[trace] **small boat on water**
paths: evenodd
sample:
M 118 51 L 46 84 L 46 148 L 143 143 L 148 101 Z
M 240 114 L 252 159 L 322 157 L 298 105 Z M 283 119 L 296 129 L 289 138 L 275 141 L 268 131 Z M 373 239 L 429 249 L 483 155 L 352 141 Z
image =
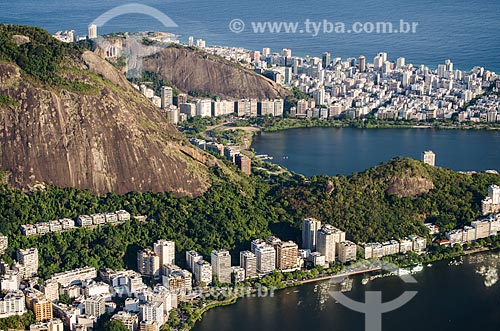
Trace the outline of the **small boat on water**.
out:
M 370 279 L 368 278 L 363 278 L 361 282 L 362 285 L 367 285 Z
M 399 268 L 398 271 L 398 275 L 400 276 L 404 275 L 408 275 L 411 274 L 411 271 L 407 269 L 401 268 Z
M 423 265 L 421 264 L 419 264 L 412 269 L 412 273 L 414 273 L 421 272 L 423 269 Z

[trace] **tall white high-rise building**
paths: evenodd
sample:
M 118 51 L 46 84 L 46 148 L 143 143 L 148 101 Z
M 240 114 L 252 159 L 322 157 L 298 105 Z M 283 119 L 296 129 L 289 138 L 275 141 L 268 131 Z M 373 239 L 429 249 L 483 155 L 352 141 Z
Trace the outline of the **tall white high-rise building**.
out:
M 433 166 L 435 166 L 435 155 L 433 152 L 429 150 L 430 151 L 424 151 L 422 154 L 422 161 L 426 164 Z
M 194 267 L 197 262 L 201 260 L 203 260 L 203 256 L 197 252 L 193 250 L 186 252 L 186 262 L 188 269 L 192 272 L 194 272 Z
M 221 250 L 216 250 L 212 251 L 211 256 L 212 274 L 217 277 L 217 280 L 222 283 L 231 283 L 231 257 L 229 251 L 223 249 Z
M 500 204 L 500 187 L 496 185 L 490 185 L 488 188 L 488 195 L 491 199 L 493 204 Z
M 318 231 L 321 227 L 321 221 L 313 218 L 307 218 L 302 221 L 302 248 L 306 249 L 310 249 L 312 251 L 316 250 L 317 242 L 317 235 Z
M 168 86 L 162 86 L 161 89 L 161 108 L 166 109 L 168 106 L 173 105 L 173 91 L 172 87 Z
M 148 302 L 140 306 L 142 318 L 143 321 L 156 322 L 162 325 L 165 323 L 164 306 L 163 302 L 159 301 L 154 301 L 156 302 Z
M 196 114 L 197 116 L 206 117 L 211 117 L 212 109 L 211 100 L 198 100 L 196 103 Z
M 190 47 L 194 46 L 194 38 L 193 36 L 189 36 L 188 39 L 188 46 Z
M 174 265 L 175 263 L 175 243 L 174 241 L 162 240 L 158 240 L 154 245 L 154 252 L 158 255 L 159 259 L 160 266 L 171 264 Z
M 437 73 L 440 78 L 444 78 L 446 75 L 446 65 L 442 64 L 439 64 L 437 69 Z
M 380 70 L 381 69 L 384 62 L 382 57 L 380 55 L 376 55 L 378 56 L 375 56 L 373 61 L 374 65 L 374 69 L 376 70 Z
M 411 72 L 407 71 L 404 71 L 402 75 L 402 87 L 405 88 L 409 86 L 410 84 Z
M 359 64 L 359 71 L 361 72 L 365 72 L 366 70 L 366 57 L 362 55 L 361 55 L 358 60 Z
M 406 59 L 403 57 L 399 57 L 396 62 L 396 68 L 399 69 L 403 68 L 406 64 Z
M 276 269 L 276 251 L 272 246 L 266 245 L 264 246 L 260 246 L 256 248 L 257 265 L 257 269 L 258 273 L 265 274 L 269 273 Z
M 97 34 L 97 25 L 93 24 L 90 24 L 88 27 L 88 39 L 96 39 L 98 35 Z
M 317 105 L 320 106 L 325 104 L 325 90 L 322 88 L 313 91 L 313 97 Z
M 446 70 L 448 72 L 453 72 L 453 67 L 454 69 L 453 62 L 449 59 L 448 58 L 445 62 Z
M 204 48 L 206 47 L 206 43 L 205 40 L 201 39 L 198 39 L 196 42 L 196 46 L 200 48 Z

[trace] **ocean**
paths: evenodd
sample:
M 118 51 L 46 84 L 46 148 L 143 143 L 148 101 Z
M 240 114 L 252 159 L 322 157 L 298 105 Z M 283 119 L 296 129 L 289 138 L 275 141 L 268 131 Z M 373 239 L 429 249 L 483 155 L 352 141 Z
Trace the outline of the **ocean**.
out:
M 53 33 L 60 30 L 74 29 L 80 35 L 86 35 L 88 24 L 105 12 L 122 4 L 139 3 L 156 8 L 176 22 L 179 27 L 166 29 L 153 17 L 141 14 L 128 14 L 114 18 L 99 29 L 99 33 L 129 31 L 162 30 L 182 35 L 181 40 L 187 40 L 188 36 L 205 39 L 208 45 L 238 46 L 254 50 L 270 47 L 272 52 L 279 52 L 284 48 L 292 49 L 292 55 L 321 56 L 322 52 L 328 51 L 335 57 L 347 58 L 365 55 L 369 61 L 380 51 L 387 52 L 389 59 L 395 61 L 397 57 L 406 57 L 408 63 L 429 65 L 434 67 L 448 59 L 452 60 L 457 68 L 468 70 L 475 66 L 482 66 L 489 70 L 500 72 L 500 39 L 498 35 L 500 24 L 498 17 L 500 2 L 488 0 L 421 0 L 417 1 L 403 0 L 363 0 L 351 1 L 347 0 L 273 1 L 256 0 L 250 1 L 194 0 L 99 1 L 91 0 L 79 2 L 55 0 L 18 0 L 14 1 L 0 0 L 0 22 L 39 26 Z M 300 22 L 302 27 L 307 18 L 313 22 L 341 22 L 349 26 L 356 22 L 391 22 L 398 25 L 401 20 L 419 23 L 415 34 L 334 33 L 320 33 L 316 36 L 306 33 L 253 33 L 251 22 Z M 232 33 L 228 24 L 235 19 L 241 19 L 246 27 L 242 33 Z

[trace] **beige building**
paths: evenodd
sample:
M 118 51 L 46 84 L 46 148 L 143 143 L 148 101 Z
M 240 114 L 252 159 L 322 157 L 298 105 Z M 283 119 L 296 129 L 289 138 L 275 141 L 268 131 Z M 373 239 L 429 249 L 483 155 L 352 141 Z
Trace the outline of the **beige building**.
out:
M 342 241 L 339 245 L 338 257 L 340 262 L 345 263 L 351 261 L 355 261 L 356 259 L 357 248 L 356 244 L 350 241 Z
M 480 239 L 489 237 L 490 233 L 490 224 L 491 223 L 486 220 L 479 220 L 471 222 L 471 226 L 476 229 L 476 239 Z
M 488 188 L 488 196 L 483 200 L 482 201 L 482 211 L 483 215 L 486 215 L 494 213 L 500 212 L 500 187 L 496 185 L 490 185 Z
M 59 283 L 53 280 L 48 279 L 50 280 L 45 281 L 40 287 L 40 289 L 44 294 L 46 299 L 50 301 L 55 301 L 59 299 Z
M 64 326 L 62 320 L 61 320 L 57 318 L 53 318 L 47 323 L 48 329 L 48 331 L 64 331 Z
M 463 236 L 462 241 L 465 242 L 471 242 L 475 240 L 476 240 L 476 229 L 470 226 L 464 226 L 463 231 Z
M 0 234 L 0 254 L 4 254 L 6 250 L 8 247 L 8 237 L 3 235 L 4 234 Z
M 249 279 L 257 277 L 257 258 L 255 254 L 249 251 L 244 251 L 240 252 L 240 264 L 241 268 L 243 268 L 245 272 L 245 279 Z
M 403 254 L 413 250 L 413 242 L 407 238 L 404 238 L 400 240 L 399 245 L 399 249 L 400 253 L 404 253 Z
M 119 312 L 112 316 L 112 320 L 120 321 L 130 331 L 137 331 L 138 329 L 138 316 L 139 315 L 128 312 L 123 311 L 119 311 Z
M 364 245 L 364 251 L 365 259 L 378 259 L 384 256 L 384 250 L 382 244 L 378 243 L 369 243 Z M 413 246 L 413 240 L 412 242 L 412 248 Z
M 342 231 L 328 224 L 324 224 L 318 232 L 317 243 L 317 251 L 324 255 L 327 263 L 334 262 L 337 253 L 337 249 L 340 242 L 345 241 L 345 232 Z
M 24 268 L 24 274 L 20 277 L 27 278 L 31 277 L 37 274 L 38 267 L 39 264 L 38 259 L 38 248 L 28 248 L 30 249 L 19 250 L 17 253 L 17 260 Z
M 412 240 L 413 244 L 413 251 L 414 251 L 419 254 L 424 252 L 425 251 L 427 246 L 427 242 L 425 238 L 419 236 L 415 236 L 413 235 L 408 237 L 410 238 L 408 239 Z
M 141 321 L 139 324 L 139 330 L 142 331 L 159 331 L 161 326 L 158 322 L 154 321 Z
M 292 241 L 285 242 L 281 242 L 276 246 L 277 250 L 276 249 L 277 259 L 277 263 L 276 267 L 280 270 L 293 270 L 298 268 L 298 245 Z

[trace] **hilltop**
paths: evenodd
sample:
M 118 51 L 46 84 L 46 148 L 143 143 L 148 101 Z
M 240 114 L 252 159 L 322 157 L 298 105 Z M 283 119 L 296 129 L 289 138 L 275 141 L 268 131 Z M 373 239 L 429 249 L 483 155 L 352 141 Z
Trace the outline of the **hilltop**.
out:
M 396 158 L 359 173 L 355 173 L 347 177 L 343 176 L 330 177 L 322 176 L 314 177 L 310 180 L 280 188 L 277 193 L 278 203 L 294 216 L 295 221 L 291 223 L 290 227 L 300 228 L 300 218 L 313 216 L 319 219 L 329 221 L 347 232 L 351 239 L 357 242 L 382 241 L 415 233 L 425 236 L 429 233 L 423 225 L 426 222 L 437 224 L 444 231 L 463 226 L 481 215 L 481 201 L 487 193 L 488 185 L 500 183 L 500 175 L 481 173 L 470 175 L 455 172 L 449 169 L 433 167 L 412 159 L 404 158 Z
M 210 168 L 219 162 L 192 146 L 158 111 L 153 105 L 129 84 L 125 77 L 106 61 L 95 54 L 72 44 L 64 44 L 54 39 L 42 29 L 22 26 L 0 25 L 0 146 L 0 169 L 3 173 L 3 181 L 20 188 L 42 187 L 47 184 L 63 187 L 75 187 L 99 193 L 113 192 L 121 194 L 132 191 L 171 192 L 176 195 L 200 195 L 210 187 Z

